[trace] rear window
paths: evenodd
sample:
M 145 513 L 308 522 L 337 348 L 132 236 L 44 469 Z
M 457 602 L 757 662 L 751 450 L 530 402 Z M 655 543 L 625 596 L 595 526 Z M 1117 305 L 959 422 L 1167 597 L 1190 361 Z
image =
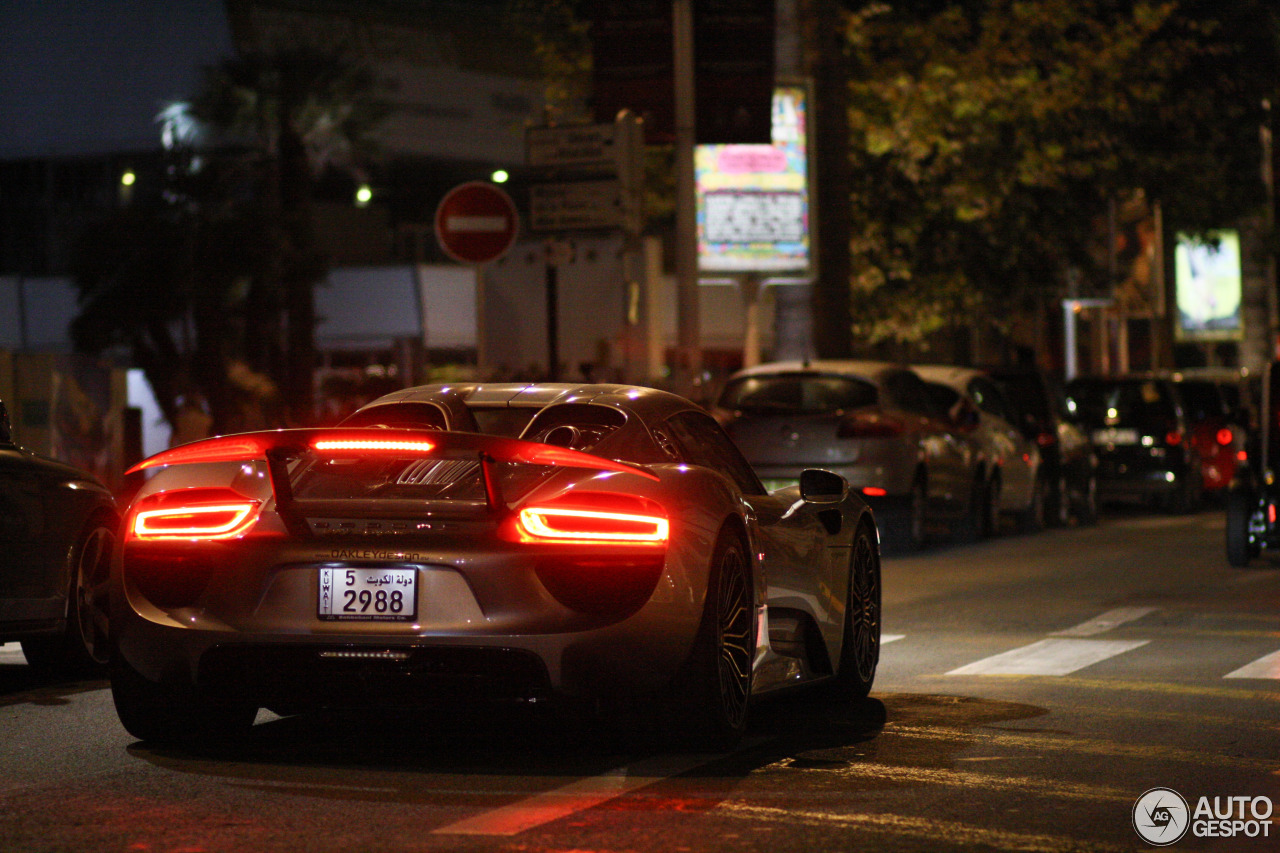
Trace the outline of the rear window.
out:
M 743 377 L 731 381 L 722 392 L 718 405 L 723 408 L 751 414 L 822 414 L 874 405 L 877 401 L 877 393 L 874 384 L 852 377 L 806 374 L 781 374 Z
M 1196 381 L 1183 381 L 1179 386 L 1188 418 L 1197 423 L 1210 419 L 1227 417 L 1228 413 L 1226 402 L 1218 385 L 1212 382 Z
M 1075 417 L 1088 426 L 1120 425 L 1134 427 L 1150 432 L 1157 432 L 1167 429 L 1178 417 L 1175 403 L 1165 384 L 1155 381 L 1139 380 L 1116 382 L 1102 382 L 1086 380 L 1071 383 L 1066 393 Z

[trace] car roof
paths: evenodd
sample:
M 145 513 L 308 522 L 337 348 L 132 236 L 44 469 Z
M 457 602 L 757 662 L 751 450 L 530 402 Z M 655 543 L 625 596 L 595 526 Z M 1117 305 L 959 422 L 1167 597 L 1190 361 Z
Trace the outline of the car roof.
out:
M 974 368 L 946 365 L 929 364 L 931 365 L 912 365 L 911 368 L 923 379 L 927 381 L 959 386 L 964 384 L 974 377 L 987 375 L 985 371 Z
M 846 375 L 873 381 L 884 374 L 909 369 L 908 365 L 900 362 L 842 359 L 826 359 L 822 360 L 799 360 L 772 362 L 754 366 L 736 372 L 729 378 L 734 379 L 750 376 L 762 376 L 793 373 L 828 374 Z
M 366 404 L 363 408 L 390 403 L 421 402 L 459 402 L 470 408 L 543 408 L 547 406 L 570 403 L 603 405 L 627 410 L 641 416 L 646 420 L 661 419 L 680 411 L 699 408 L 689 400 L 672 393 L 648 387 L 614 384 L 546 383 L 515 382 L 511 383 L 442 383 L 412 387 L 388 394 Z

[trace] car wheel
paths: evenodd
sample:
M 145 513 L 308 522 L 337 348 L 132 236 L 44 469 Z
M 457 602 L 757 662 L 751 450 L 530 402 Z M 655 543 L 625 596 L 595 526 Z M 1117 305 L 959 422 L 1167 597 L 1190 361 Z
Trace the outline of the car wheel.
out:
M 203 696 L 194 688 L 178 689 L 147 680 L 118 653 L 111 657 L 110 668 L 112 696 L 119 719 L 128 732 L 141 740 L 162 743 L 208 744 L 233 740 L 247 733 L 253 724 L 258 709 L 254 706 Z
M 1071 505 L 1067 482 L 1065 476 L 1059 476 L 1046 491 L 1044 498 L 1044 508 L 1043 515 L 1046 526 L 1057 527 L 1066 526 L 1069 522 Z
M 1090 473 L 1079 501 L 1075 507 L 1075 515 L 1079 524 L 1084 525 L 1091 525 L 1096 523 L 1099 517 L 1098 508 L 1098 495 L 1097 478 L 1095 474 Z
M 881 580 L 880 561 L 874 540 L 874 534 L 867 525 L 861 525 L 855 535 L 852 545 L 848 600 L 844 618 L 839 666 L 825 693 L 833 700 L 843 702 L 856 701 L 866 697 L 871 689 L 878 664 L 881 636 Z
M 1041 530 L 1046 526 L 1046 496 L 1049 489 L 1048 485 L 1042 476 L 1037 475 L 1034 481 L 1030 503 L 1018 515 L 1018 529 L 1023 532 L 1033 532 Z
M 1227 495 L 1226 516 L 1226 551 L 1229 564 L 1234 567 L 1242 568 L 1247 567 L 1252 557 L 1256 555 L 1258 549 L 1250 542 L 1249 526 L 1254 507 L 1254 499 L 1251 493 L 1244 489 L 1232 489 Z
M 97 518 L 84 529 L 71 553 L 73 561 L 67 605 L 67 622 L 65 632 L 61 635 L 23 640 L 22 647 L 29 664 L 37 668 L 81 675 L 95 675 L 101 672 L 109 657 L 109 599 L 108 592 L 110 563 L 116 536 L 114 519 L 104 515 Z
M 673 698 L 688 710 L 683 723 L 692 742 L 697 747 L 721 751 L 733 748 L 746 731 L 756 636 L 756 612 L 745 544 L 736 533 L 726 530 L 721 533 L 711 560 L 704 614 L 687 668 L 684 688 Z
M 903 552 L 914 552 L 923 548 L 926 540 L 927 516 L 927 498 L 925 482 L 919 475 L 913 482 L 910 490 L 901 505 L 888 514 L 885 527 L 886 539 L 896 549 Z

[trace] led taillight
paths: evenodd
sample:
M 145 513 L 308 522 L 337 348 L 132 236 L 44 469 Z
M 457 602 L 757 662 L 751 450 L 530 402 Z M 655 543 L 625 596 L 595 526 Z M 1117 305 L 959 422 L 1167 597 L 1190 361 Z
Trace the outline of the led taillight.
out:
M 659 515 L 543 506 L 524 507 L 517 515 L 517 526 L 521 540 L 548 542 L 576 542 L 661 545 L 667 542 L 669 535 L 669 519 Z
M 882 497 L 887 496 L 887 491 L 884 487 L 869 486 L 862 489 L 863 494 L 870 497 Z
M 435 444 L 429 441 L 358 439 L 323 439 L 312 442 L 313 450 L 324 452 L 347 451 L 375 452 L 395 452 L 428 453 L 434 449 Z
M 1171 430 L 1166 434 L 1165 439 L 1166 444 L 1170 446 L 1177 446 L 1181 444 L 1183 439 L 1182 433 L 1175 430 Z
M 1218 444 L 1225 447 L 1231 445 L 1234 439 L 1234 437 L 1231 429 L 1225 427 L 1218 430 L 1216 434 L 1216 440 Z
M 905 423 L 894 417 L 872 412 L 860 412 L 845 417 L 837 425 L 836 438 L 889 438 L 901 435 L 905 432 Z
M 135 513 L 130 531 L 133 538 L 143 540 L 174 539 L 229 539 L 243 534 L 257 520 L 260 504 L 256 501 L 243 500 L 216 503 L 166 506 L 154 509 L 144 509 Z

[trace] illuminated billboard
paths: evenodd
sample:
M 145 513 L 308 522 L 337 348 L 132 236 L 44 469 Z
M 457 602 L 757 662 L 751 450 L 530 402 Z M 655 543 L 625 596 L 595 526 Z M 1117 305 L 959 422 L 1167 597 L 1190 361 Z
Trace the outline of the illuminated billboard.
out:
M 1175 330 L 1177 339 L 1183 341 L 1237 340 L 1242 337 L 1241 295 L 1242 291 L 1240 243 L 1237 231 L 1223 230 L 1197 237 L 1178 234 L 1175 252 L 1175 284 L 1178 315 Z
M 773 95 L 772 144 L 700 145 L 696 147 L 697 221 L 700 272 L 763 273 L 802 275 L 809 273 L 810 257 L 809 198 L 807 174 L 807 91 L 800 85 L 777 86 Z

